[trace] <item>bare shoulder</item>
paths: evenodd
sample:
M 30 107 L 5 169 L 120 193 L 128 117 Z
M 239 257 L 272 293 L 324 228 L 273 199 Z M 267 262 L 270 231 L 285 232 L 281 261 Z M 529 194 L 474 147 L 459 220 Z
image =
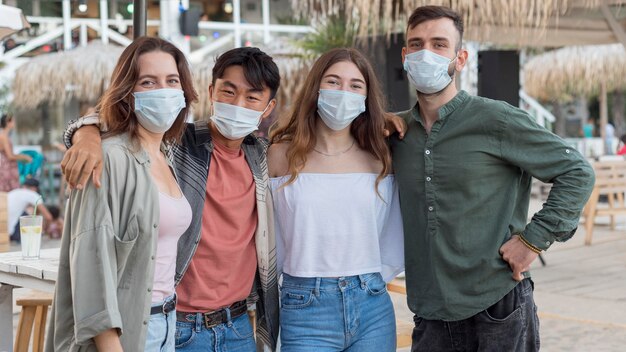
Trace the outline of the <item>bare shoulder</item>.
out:
M 267 152 L 267 155 L 269 174 L 270 177 L 275 177 L 285 175 L 288 169 L 287 152 L 289 147 L 289 143 L 275 143 L 270 145 Z

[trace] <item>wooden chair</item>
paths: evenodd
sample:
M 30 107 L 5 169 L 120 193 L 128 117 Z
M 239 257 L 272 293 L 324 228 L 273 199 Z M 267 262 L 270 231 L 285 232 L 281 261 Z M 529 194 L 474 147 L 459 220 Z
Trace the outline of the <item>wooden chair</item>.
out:
M 588 202 L 585 207 L 583 215 L 585 219 L 585 227 L 586 231 L 585 244 L 591 246 L 593 231 L 595 224 L 595 218 L 598 216 L 610 216 L 610 222 L 611 230 L 615 230 L 615 217 L 618 215 L 626 215 L 626 205 L 624 202 L 624 194 L 626 191 L 626 161 L 622 160 L 620 161 L 601 161 L 593 163 L 596 179 L 593 191 Z M 608 207 L 597 207 L 601 196 L 607 197 Z
M 45 330 L 48 308 L 52 303 L 52 294 L 44 293 L 40 293 L 38 296 L 19 299 L 16 300 L 16 304 L 22 308 L 17 329 L 14 346 L 14 352 L 28 352 L 32 333 L 32 339 L 33 343 L 32 348 L 32 352 L 42 352 L 44 340 Z
M 7 225 L 8 219 L 8 214 L 7 193 L 5 192 L 0 192 L 0 252 L 5 252 L 9 251 L 10 242 L 9 235 L 7 231 L 8 223 Z

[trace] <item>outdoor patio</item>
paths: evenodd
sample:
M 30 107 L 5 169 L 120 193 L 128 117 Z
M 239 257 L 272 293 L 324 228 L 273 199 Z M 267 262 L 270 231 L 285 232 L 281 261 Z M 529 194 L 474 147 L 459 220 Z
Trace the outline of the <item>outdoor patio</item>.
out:
M 544 255 L 547 265 L 543 268 L 538 261 L 533 265 L 532 272 L 535 283 L 535 299 L 538 307 L 541 324 L 542 351 L 621 351 L 626 344 L 626 274 L 626 217 L 618 217 L 616 229 L 610 231 L 608 218 L 599 218 L 594 233 L 594 243 L 590 246 L 584 245 L 585 231 L 582 223 L 574 237 L 568 242 L 555 244 Z M 411 334 L 412 314 L 407 307 L 404 295 L 392 293 L 399 333 Z M 541 200 L 532 197 L 529 214 L 534 214 L 541 206 Z M 44 240 L 43 248 L 53 248 L 60 246 L 60 240 Z M 14 299 L 26 296 L 31 292 L 26 289 L 15 289 Z M 14 306 L 14 330 L 17 325 L 20 312 Z M 405 352 L 410 351 L 409 346 L 397 350 Z M 13 244 L 11 250 L 20 250 L 19 246 Z

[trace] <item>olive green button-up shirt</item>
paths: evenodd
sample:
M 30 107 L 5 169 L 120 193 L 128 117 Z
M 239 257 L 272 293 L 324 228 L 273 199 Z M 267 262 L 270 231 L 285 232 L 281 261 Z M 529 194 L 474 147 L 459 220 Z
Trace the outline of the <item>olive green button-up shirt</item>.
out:
M 496 303 L 517 284 L 508 265 L 499 254 L 499 249 L 513 234 L 520 233 L 537 248 L 546 249 L 555 241 L 565 241 L 573 235 L 577 227 L 581 211 L 592 190 L 594 179 L 593 170 L 581 154 L 558 137 L 535 123 L 527 113 L 503 102 L 472 96 L 463 91 L 439 109 L 439 118 L 433 125 L 430 134 L 425 131 L 417 104 L 413 109 L 399 114 L 409 125 L 403 141 L 393 138 L 390 143 L 394 168 L 398 182 L 405 234 L 406 281 L 409 307 L 417 315 L 426 319 L 453 321 L 470 317 Z M 531 176 L 545 182 L 554 183 L 544 207 L 527 223 Z
M 158 233 L 159 211 L 158 191 L 150 175 L 150 163 L 148 155 L 144 150 L 129 151 L 127 134 L 104 139 L 103 144 L 103 159 L 102 188 L 96 188 L 90 181 L 83 191 L 73 189 L 68 203 L 61 245 L 59 269 L 45 351 L 97 351 L 93 337 L 106 330 L 116 328 L 121 332 L 120 338 L 124 351 L 144 351 L 148 321 L 149 321 Z

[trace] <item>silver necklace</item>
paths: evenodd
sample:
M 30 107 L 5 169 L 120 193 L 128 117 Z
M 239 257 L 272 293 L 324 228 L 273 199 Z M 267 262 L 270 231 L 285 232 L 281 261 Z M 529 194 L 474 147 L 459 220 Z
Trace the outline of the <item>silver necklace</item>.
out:
M 352 149 L 355 144 L 355 141 L 357 140 L 353 140 L 352 144 L 345 150 L 338 153 L 333 154 L 329 154 L 318 150 L 314 148 L 312 150 L 322 155 L 331 157 L 336 156 L 338 156 L 346 153 Z

